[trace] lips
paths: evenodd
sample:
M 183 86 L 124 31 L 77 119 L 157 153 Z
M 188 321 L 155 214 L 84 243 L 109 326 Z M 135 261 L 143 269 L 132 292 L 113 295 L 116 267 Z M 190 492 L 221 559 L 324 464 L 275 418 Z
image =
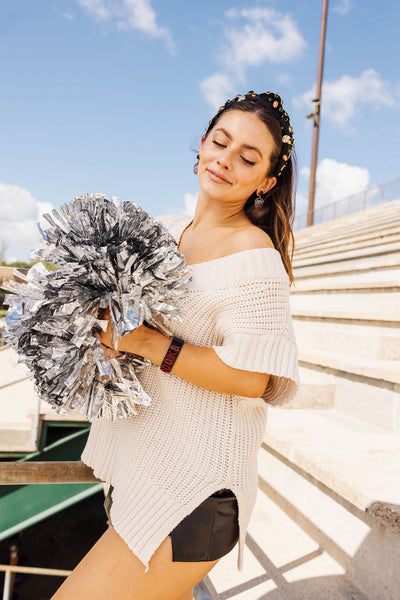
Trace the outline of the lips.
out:
M 231 184 L 231 182 L 226 179 L 221 175 L 214 171 L 210 169 L 207 169 L 208 174 L 211 180 L 217 183 L 222 183 Z

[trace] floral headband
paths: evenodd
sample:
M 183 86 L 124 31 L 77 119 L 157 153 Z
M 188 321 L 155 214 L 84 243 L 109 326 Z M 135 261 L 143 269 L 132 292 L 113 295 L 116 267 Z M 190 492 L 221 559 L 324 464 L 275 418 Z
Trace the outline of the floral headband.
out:
M 251 100 L 263 105 L 269 105 L 274 109 L 273 112 L 278 120 L 281 127 L 282 135 L 282 146 L 276 171 L 278 177 L 279 177 L 290 159 L 291 153 L 295 146 L 293 135 L 293 129 L 290 123 L 289 116 L 284 110 L 282 104 L 282 100 L 279 94 L 270 92 L 258 94 L 250 90 L 247 94 L 243 95 L 238 94 L 235 98 L 227 100 L 223 106 L 221 106 L 216 114 L 210 121 L 206 130 L 206 134 L 212 129 L 217 119 L 224 110 L 230 107 L 235 103 L 245 100 Z

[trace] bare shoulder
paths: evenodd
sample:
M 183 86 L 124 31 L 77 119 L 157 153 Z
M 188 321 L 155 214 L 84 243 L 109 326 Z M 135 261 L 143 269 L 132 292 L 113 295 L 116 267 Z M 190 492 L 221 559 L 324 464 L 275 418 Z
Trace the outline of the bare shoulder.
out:
M 260 248 L 274 248 L 271 238 L 263 230 L 258 227 L 253 225 L 249 225 L 233 232 L 229 237 L 229 248 L 231 252 L 239 252 L 245 250 Z

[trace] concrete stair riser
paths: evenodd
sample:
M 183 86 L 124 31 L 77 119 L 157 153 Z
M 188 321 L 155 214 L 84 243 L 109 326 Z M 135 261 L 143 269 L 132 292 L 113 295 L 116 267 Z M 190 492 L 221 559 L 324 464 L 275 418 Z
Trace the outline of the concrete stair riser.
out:
M 361 380 L 354 376 L 348 375 L 344 377 L 339 374 L 336 376 L 335 397 L 334 402 L 335 408 L 339 411 L 377 426 L 388 432 L 396 434 L 400 434 L 400 385 L 387 383 L 372 379 L 370 380 Z
M 313 265 L 300 267 L 295 268 L 294 272 L 295 282 L 299 279 L 310 278 L 321 276 L 327 276 L 352 274 L 374 272 L 376 273 L 376 279 L 380 278 L 381 274 L 384 270 L 390 269 L 399 271 L 400 267 L 400 251 L 393 254 L 366 258 L 362 258 L 343 261 L 340 260 Z
M 371 225 L 371 223 L 379 223 L 388 219 L 389 218 L 398 218 L 400 213 L 400 200 L 397 198 L 389 203 L 346 215 L 340 216 L 337 218 L 326 222 L 313 225 L 312 233 L 312 237 L 317 237 L 327 230 L 340 232 L 356 225 L 360 226 L 365 225 Z M 308 237 L 305 228 L 297 232 L 300 237 Z
M 379 272 L 379 279 L 376 278 L 376 273 L 368 272 L 350 275 L 334 275 L 326 277 L 322 276 L 309 279 L 298 279 L 289 291 L 293 295 L 308 292 L 340 292 L 347 291 L 352 292 L 357 291 L 361 292 L 376 291 L 400 291 L 400 282 L 393 279 L 400 276 L 399 270 L 393 269 L 390 273 L 390 269 L 386 269 Z
M 383 237 L 387 235 L 394 235 L 398 233 L 400 221 L 400 215 L 397 217 L 386 218 L 381 224 L 367 224 L 363 227 L 359 226 L 355 228 L 353 224 L 351 227 L 341 229 L 337 234 L 328 229 L 320 236 L 311 235 L 311 233 L 304 230 L 301 232 L 296 232 L 296 252 L 307 252 L 322 249 L 329 246 L 339 246 L 345 244 L 350 232 L 352 239 L 362 242 L 369 238 L 375 239 Z
M 388 219 L 383 223 L 376 225 L 355 225 L 341 230 L 336 234 L 328 228 L 319 236 L 314 235 L 306 230 L 296 233 L 296 251 L 299 255 L 306 254 L 310 252 L 315 253 L 319 251 L 323 251 L 328 248 L 340 248 L 345 247 L 349 243 L 355 243 L 364 242 L 370 238 L 372 245 L 380 239 L 398 234 L 400 222 L 400 217 Z M 303 232 L 303 238 L 298 234 Z
M 291 295 L 290 303 L 293 315 L 302 314 L 307 314 L 321 317 L 333 314 L 338 315 L 342 313 L 344 318 L 364 319 L 375 320 L 375 319 L 389 321 L 400 322 L 400 290 L 390 288 L 380 291 L 370 290 L 342 292 L 305 292 L 301 294 L 295 294 Z
M 304 407 L 302 408 L 318 407 L 318 402 L 322 407 L 324 402 L 329 406 L 333 406 L 342 413 L 356 418 L 361 421 L 380 427 L 384 432 L 400 434 L 400 385 L 347 372 L 328 367 L 300 361 L 300 380 L 305 383 L 299 386 L 299 392 L 293 404 L 293 408 Z M 301 406 L 300 402 L 303 385 L 314 400 L 314 403 L 306 398 Z
M 315 225 L 311 228 L 303 229 L 296 232 L 296 238 L 300 242 L 309 240 L 313 241 L 321 237 L 325 237 L 328 231 L 332 235 L 343 235 L 343 232 L 360 231 L 364 228 L 379 227 L 380 224 L 387 222 L 388 224 L 393 221 L 398 221 L 400 214 L 400 200 L 397 199 L 389 203 L 345 216 L 323 223 Z
M 35 451 L 37 448 L 32 437 L 32 432 L 31 428 L 27 429 L 20 428 L 16 429 L 5 429 L 0 426 L 0 452 L 14 453 L 21 452 L 26 453 Z
M 293 266 L 294 268 L 316 264 L 323 264 L 333 262 L 337 260 L 346 261 L 361 257 L 377 257 L 383 255 L 394 254 L 399 253 L 399 242 L 386 243 L 378 246 L 373 245 L 362 248 L 350 249 L 344 249 L 340 252 L 332 252 L 327 255 L 324 255 L 320 253 L 311 258 L 299 259 L 296 257 L 293 262 Z
M 294 328 L 300 351 L 305 347 L 321 348 L 323 350 L 341 351 L 345 353 L 352 353 L 369 359 L 386 360 L 400 360 L 400 326 L 394 323 L 390 323 L 384 326 L 382 322 L 378 325 L 374 322 L 347 321 L 343 322 L 325 319 L 306 319 L 294 318 Z
M 348 251 L 363 250 L 366 248 L 375 248 L 379 250 L 383 245 L 389 245 L 398 244 L 400 240 L 400 235 L 398 232 L 398 228 L 396 228 L 396 233 L 376 235 L 374 236 L 363 236 L 366 238 L 360 241 L 357 237 L 350 240 L 346 239 L 339 243 L 324 243 L 315 248 L 309 248 L 305 247 L 302 251 L 296 248 L 296 261 L 305 261 L 324 256 L 328 257 L 333 254 L 343 254 L 344 257 Z

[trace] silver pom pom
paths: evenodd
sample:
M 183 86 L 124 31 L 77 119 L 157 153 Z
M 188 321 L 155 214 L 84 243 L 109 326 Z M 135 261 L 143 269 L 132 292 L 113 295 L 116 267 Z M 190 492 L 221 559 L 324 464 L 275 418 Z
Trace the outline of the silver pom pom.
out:
M 136 404 L 147 405 L 151 400 L 138 381 L 136 374 L 148 361 L 130 354 L 109 359 L 105 357 L 96 332 L 108 324 L 98 317 L 100 309 L 108 308 L 116 337 L 113 343 L 145 322 L 167 332 L 166 321 L 179 318 L 178 300 L 185 292 L 185 285 L 190 279 L 184 257 L 178 250 L 176 243 L 165 227 L 150 216 L 136 204 L 98 194 L 82 196 L 44 216 L 51 226 L 44 231 L 40 229 L 45 245 L 34 252 L 32 256 L 56 265 L 56 271 L 50 271 L 41 263 L 35 264 L 23 278 L 25 283 L 6 282 L 2 286 L 13 293 L 6 296 L 9 309 L 6 318 L 7 337 L 19 354 L 20 362 L 25 362 L 33 373 L 36 389 L 40 397 L 50 403 L 57 412 L 64 414 L 77 407 L 91 420 L 98 416 L 114 420 L 136 414 Z

